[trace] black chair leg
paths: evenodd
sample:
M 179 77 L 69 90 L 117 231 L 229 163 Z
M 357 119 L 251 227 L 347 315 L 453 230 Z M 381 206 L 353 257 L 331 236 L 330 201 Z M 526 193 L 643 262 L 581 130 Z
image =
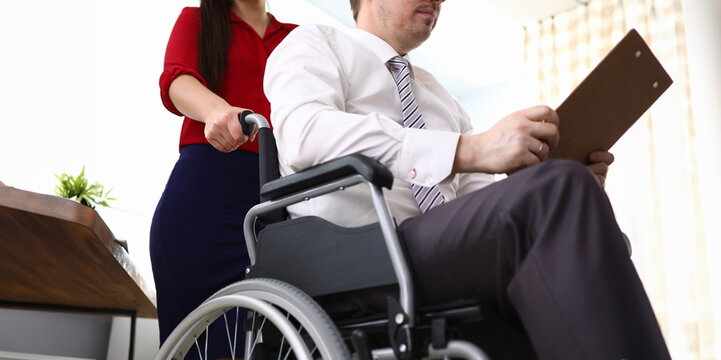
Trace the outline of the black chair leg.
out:
M 372 355 L 369 344 L 368 336 L 366 332 L 362 330 L 354 330 L 351 335 L 351 342 L 354 348 L 357 355 L 357 360 L 372 360 Z

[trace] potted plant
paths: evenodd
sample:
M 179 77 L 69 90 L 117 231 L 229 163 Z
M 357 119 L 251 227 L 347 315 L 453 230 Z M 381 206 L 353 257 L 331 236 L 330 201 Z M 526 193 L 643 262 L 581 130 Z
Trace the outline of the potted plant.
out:
M 85 176 L 85 165 L 78 176 L 72 176 L 65 173 L 59 174 L 54 174 L 59 183 L 55 185 L 55 194 L 65 198 L 77 201 L 93 209 L 98 205 L 109 207 L 108 201 L 117 199 L 108 196 L 111 190 L 105 191 L 104 186 L 98 183 L 90 184 L 88 180 Z

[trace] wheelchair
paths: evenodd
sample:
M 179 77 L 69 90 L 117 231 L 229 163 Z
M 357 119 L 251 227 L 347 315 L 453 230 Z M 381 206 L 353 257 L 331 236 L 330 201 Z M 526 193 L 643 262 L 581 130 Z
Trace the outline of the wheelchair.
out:
M 209 325 L 215 321 L 224 324 L 225 334 L 220 335 L 228 350 L 227 359 L 324 359 L 328 360 L 453 359 L 485 360 L 490 358 L 475 342 L 454 338 L 465 324 L 493 322 L 494 312 L 478 302 L 416 308 L 412 276 L 388 206 L 383 196 L 382 188 L 391 189 L 393 177 L 389 170 L 373 159 L 357 154 L 342 157 L 281 178 L 279 174 L 276 143 L 267 120 L 261 115 L 247 111 L 239 116 L 244 132 L 249 135 L 257 125 L 260 151 L 261 202 L 249 211 L 244 222 L 244 233 L 251 265 L 247 268 L 245 280 L 227 286 L 210 297 L 179 324 L 162 345 L 155 359 L 184 359 L 187 355 L 208 360 Z M 336 191 L 341 191 L 355 185 L 367 185 L 379 222 L 356 228 L 345 228 L 312 216 L 287 220 L 287 206 Z M 338 311 L 318 303 L 328 303 L 328 299 L 352 299 L 374 290 L 383 300 L 385 309 L 378 311 Z M 513 335 L 520 334 L 520 341 L 513 340 L 508 344 L 521 344 L 520 354 L 533 359 L 532 347 L 523 333 L 512 331 Z M 256 221 L 265 225 L 256 235 Z M 239 319 L 245 319 L 239 329 Z

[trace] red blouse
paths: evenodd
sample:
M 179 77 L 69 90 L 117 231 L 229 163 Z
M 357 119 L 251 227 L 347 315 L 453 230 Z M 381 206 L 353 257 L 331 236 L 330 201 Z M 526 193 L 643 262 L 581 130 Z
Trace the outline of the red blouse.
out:
M 278 22 L 273 16 L 269 14 L 270 22 L 262 39 L 249 24 L 230 12 L 233 40 L 228 51 L 228 64 L 217 94 L 224 99 L 232 106 L 248 108 L 270 119 L 270 105 L 263 91 L 263 80 L 266 62 L 269 55 L 275 48 L 296 25 Z M 169 96 L 169 87 L 173 80 L 182 74 L 189 74 L 197 78 L 204 85 L 208 85 L 198 71 L 199 53 L 200 10 L 196 7 L 185 7 L 177 20 L 170 36 L 165 55 L 164 69 L 159 81 L 162 102 L 167 109 L 176 115 L 183 116 L 173 104 Z M 208 143 L 204 135 L 204 123 L 185 117 L 183 123 L 180 136 L 180 148 L 186 145 Z M 258 153 L 257 141 L 241 144 L 240 149 Z

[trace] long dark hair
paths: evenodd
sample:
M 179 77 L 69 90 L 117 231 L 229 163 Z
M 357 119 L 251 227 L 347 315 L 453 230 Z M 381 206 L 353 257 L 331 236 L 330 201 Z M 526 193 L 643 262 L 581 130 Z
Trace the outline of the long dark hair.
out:
M 232 38 L 230 19 L 228 13 L 232 5 L 232 0 L 200 0 L 201 26 L 199 37 L 199 72 L 207 82 L 208 88 L 215 91 L 219 88 L 222 79 L 227 65 L 227 54 Z

